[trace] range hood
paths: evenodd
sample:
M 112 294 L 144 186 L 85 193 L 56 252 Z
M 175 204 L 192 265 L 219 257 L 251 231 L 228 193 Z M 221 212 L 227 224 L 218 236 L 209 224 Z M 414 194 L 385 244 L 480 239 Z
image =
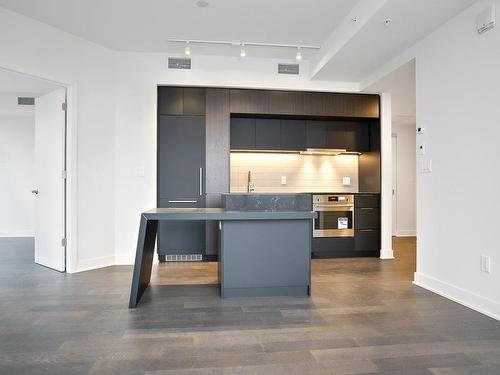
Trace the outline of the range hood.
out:
M 301 156 L 302 155 L 336 155 L 344 154 L 348 151 L 345 149 L 323 148 L 308 148 L 304 151 L 300 151 Z

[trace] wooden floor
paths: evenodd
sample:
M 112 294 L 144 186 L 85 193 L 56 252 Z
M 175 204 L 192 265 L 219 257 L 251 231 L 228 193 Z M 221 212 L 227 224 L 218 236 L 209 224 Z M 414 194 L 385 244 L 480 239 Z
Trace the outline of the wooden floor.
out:
M 220 300 L 215 282 L 217 269 L 215 264 L 168 264 L 155 268 L 152 288 L 148 289 L 138 309 L 127 309 L 132 267 L 120 266 L 70 275 L 58 273 L 33 264 L 33 242 L 28 239 L 0 239 L 0 374 L 177 374 L 181 375 L 252 374 L 262 375 L 335 374 L 403 374 L 407 375 L 500 374 L 500 322 L 496 321 L 411 284 L 415 265 L 415 239 L 397 239 L 394 244 L 397 259 L 393 262 L 370 259 L 313 260 L 313 289 L 311 298 L 253 298 Z M 207 285 L 167 285 L 180 282 L 184 284 L 203 283 Z

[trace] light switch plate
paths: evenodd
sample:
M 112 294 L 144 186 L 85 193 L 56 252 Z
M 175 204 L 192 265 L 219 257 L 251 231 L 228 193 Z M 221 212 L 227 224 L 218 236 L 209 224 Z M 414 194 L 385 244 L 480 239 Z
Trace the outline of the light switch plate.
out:
M 135 173 L 136 177 L 144 177 L 145 175 L 145 168 L 143 167 L 136 167 L 136 169 Z
M 287 183 L 287 177 L 285 176 L 281 176 L 281 185 L 286 185 Z
M 432 171 L 432 159 L 424 157 L 420 160 L 420 167 L 419 169 L 420 173 L 431 173 Z
M 342 183 L 344 186 L 348 186 L 351 185 L 351 178 L 347 176 L 347 177 L 345 176 L 343 177 L 342 178 Z

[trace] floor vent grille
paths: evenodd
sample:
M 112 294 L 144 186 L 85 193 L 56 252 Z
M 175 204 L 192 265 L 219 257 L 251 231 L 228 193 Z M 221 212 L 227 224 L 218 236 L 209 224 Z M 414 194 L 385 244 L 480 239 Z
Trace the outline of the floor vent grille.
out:
M 170 255 L 166 255 L 165 260 L 167 262 L 194 262 L 200 261 L 204 260 L 202 254 L 168 254 Z

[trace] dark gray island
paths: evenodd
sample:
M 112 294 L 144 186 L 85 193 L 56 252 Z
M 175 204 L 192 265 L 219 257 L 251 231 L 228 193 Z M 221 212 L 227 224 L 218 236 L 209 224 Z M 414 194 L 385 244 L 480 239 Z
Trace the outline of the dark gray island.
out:
M 236 211 L 222 208 L 157 208 L 142 213 L 130 297 L 129 308 L 136 307 L 150 281 L 158 223 L 160 221 L 218 221 L 220 230 L 220 269 L 221 297 L 291 295 L 310 295 L 310 268 L 312 221 L 316 214 L 301 207 L 303 210 L 278 211 L 274 210 L 263 211 L 241 210 Z M 281 205 L 278 209 L 287 209 Z

